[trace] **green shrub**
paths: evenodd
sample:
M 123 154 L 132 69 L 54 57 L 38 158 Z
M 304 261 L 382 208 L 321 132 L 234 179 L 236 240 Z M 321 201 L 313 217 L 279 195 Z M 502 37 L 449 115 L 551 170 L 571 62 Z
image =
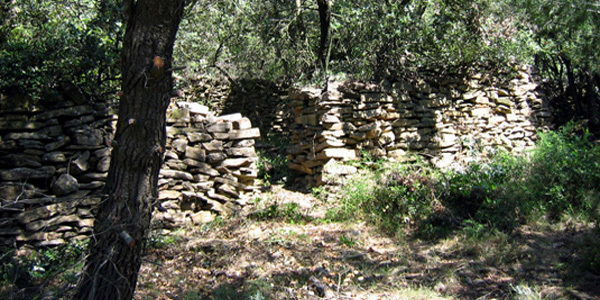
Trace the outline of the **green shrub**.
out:
M 500 153 L 494 156 L 488 161 L 473 164 L 461 172 L 449 172 L 446 176 L 448 189 L 442 198 L 444 204 L 452 209 L 455 215 L 462 219 L 470 219 L 503 230 L 509 230 L 525 218 L 540 214 L 547 215 L 555 219 L 566 213 L 583 214 L 598 222 L 598 210 L 600 186 L 600 148 L 593 144 L 591 134 L 583 127 L 574 123 L 570 123 L 558 130 L 539 134 L 539 141 L 529 156 L 516 156 L 506 153 Z
M 347 246 L 347 247 L 352 248 L 356 246 L 358 242 L 352 237 L 350 236 L 342 235 L 340 238 L 340 243 Z
M 363 203 L 367 203 L 373 198 L 372 194 L 373 186 L 371 182 L 372 180 L 369 174 L 362 174 L 362 178 L 359 180 L 353 180 L 347 185 L 342 188 L 340 203 L 327 210 L 326 215 L 326 219 L 332 221 L 344 221 L 353 220 L 361 216 L 362 208 Z
M 73 241 L 73 242 L 55 247 L 52 248 L 42 249 L 35 252 L 30 256 L 24 259 L 24 264 L 30 267 L 30 273 L 33 278 L 48 278 L 64 271 L 78 264 L 82 264 L 86 248 L 86 242 L 80 241 Z
M 465 235 L 466 238 L 473 240 L 478 240 L 484 236 L 487 230 L 485 229 L 487 229 L 485 225 L 473 220 L 469 219 L 464 221 L 462 230 Z
M 171 234 L 164 234 L 160 232 L 156 231 L 152 231 L 149 237 L 146 241 L 146 247 L 150 249 L 161 249 L 166 248 L 169 246 L 176 244 L 183 238 L 175 233 Z
M 519 191 L 518 187 L 528 164 L 527 157 L 514 156 L 504 152 L 500 152 L 487 161 L 473 163 L 461 172 L 454 171 L 446 173 L 447 183 L 447 189 L 442 198 L 443 204 L 452 210 L 453 215 L 460 220 L 473 220 L 499 229 L 508 230 L 512 229 L 518 222 L 520 206 L 528 204 L 518 197 Z
M 572 123 L 554 132 L 541 133 L 538 144 L 529 155 L 516 155 L 500 152 L 486 160 L 473 163 L 460 170 L 441 171 L 422 163 L 400 164 L 361 162 L 357 164 L 364 174 L 342 189 L 341 203 L 328 211 L 328 219 L 335 221 L 353 220 L 359 217 L 379 226 L 385 233 L 396 234 L 403 230 L 414 230 L 422 237 L 436 237 L 462 227 L 468 236 L 476 238 L 488 229 L 510 232 L 518 225 L 530 219 L 548 215 L 555 219 L 566 213 L 586 216 L 596 222 L 600 221 L 599 213 L 600 193 L 600 147 L 594 145 L 590 134 L 580 126 Z
M 432 214 L 433 202 L 437 200 L 436 189 L 436 183 L 433 177 L 429 176 L 422 170 L 416 172 L 413 168 L 402 167 L 396 168 L 388 172 L 383 173 L 373 193 L 373 199 L 363 205 L 365 211 L 370 219 L 376 222 L 385 231 L 396 234 L 402 225 L 419 223 Z
M 306 216 L 301 212 L 297 203 L 291 202 L 292 203 L 287 203 L 280 207 L 276 204 L 270 205 L 263 209 L 258 211 L 252 215 L 253 218 L 264 221 L 269 220 L 282 220 L 289 223 L 294 224 L 303 224 L 307 222 L 312 220 L 311 218 Z
M 531 168 L 525 182 L 529 197 L 544 211 L 552 217 L 559 217 L 564 211 L 576 212 L 581 211 L 598 221 L 598 210 L 600 186 L 600 147 L 593 144 L 591 135 L 587 129 L 575 123 L 571 122 L 556 131 L 541 133 L 537 146 L 533 152 Z
M 432 214 L 434 205 L 437 201 L 436 175 L 437 171 L 431 168 L 423 168 L 421 164 L 400 164 L 381 161 L 370 161 L 368 156 L 360 162 L 352 163 L 362 169 L 359 176 L 341 189 L 341 201 L 327 211 L 326 218 L 332 221 L 347 221 L 362 218 L 379 226 L 384 232 L 394 235 L 407 224 L 415 224 L 422 221 Z

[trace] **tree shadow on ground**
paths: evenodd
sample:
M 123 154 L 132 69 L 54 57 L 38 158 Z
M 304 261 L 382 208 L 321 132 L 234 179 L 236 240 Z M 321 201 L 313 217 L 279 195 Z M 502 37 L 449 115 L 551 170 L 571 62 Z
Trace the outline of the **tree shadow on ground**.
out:
M 362 223 L 344 224 L 310 222 L 300 225 L 277 221 L 235 220 L 208 234 L 198 235 L 192 234 L 182 244 L 166 249 L 151 249 L 145 260 L 157 261 L 161 264 L 145 264 L 141 273 L 138 299 L 146 299 L 154 291 L 177 290 L 170 299 L 317 299 L 322 296 L 349 297 L 362 300 L 376 295 L 382 299 L 396 299 L 407 289 L 427 289 L 442 297 L 452 297 L 460 299 L 512 299 L 532 293 L 543 299 L 600 299 L 599 278 L 593 260 L 598 258 L 598 247 L 594 248 L 590 241 L 599 240 L 597 231 L 587 228 L 567 228 L 559 230 L 522 226 L 502 238 L 493 237 L 471 241 L 458 238 L 450 234 L 444 238 L 432 241 L 392 239 L 379 234 L 377 230 Z
M 324 296 L 354 299 L 511 299 L 520 299 L 528 295 L 543 299 L 600 299 L 599 248 L 600 235 L 595 229 L 578 225 L 570 225 L 557 229 L 548 225 L 538 226 L 521 226 L 508 234 L 468 240 L 455 231 L 442 239 L 428 240 L 390 238 L 375 228 L 360 221 L 348 223 L 329 223 L 311 219 L 303 224 L 292 224 L 282 219 L 268 219 L 253 220 L 242 216 L 225 220 L 209 229 L 197 227 L 182 228 L 176 242 L 147 249 L 141 270 L 135 299 L 175 299 L 198 300 L 251 299 L 318 299 Z M 406 296 L 411 291 L 417 291 L 415 298 Z M 423 294 L 423 289 L 434 294 Z

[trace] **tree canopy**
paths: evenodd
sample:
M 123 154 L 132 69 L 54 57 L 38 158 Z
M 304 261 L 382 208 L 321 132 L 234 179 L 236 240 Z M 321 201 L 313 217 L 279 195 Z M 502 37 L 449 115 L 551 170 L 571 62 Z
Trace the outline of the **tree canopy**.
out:
M 392 77 L 412 72 L 452 72 L 484 65 L 495 69 L 521 63 L 536 64 L 547 78 L 568 82 L 567 69 L 579 74 L 587 74 L 594 78 L 598 72 L 598 26 L 599 3 L 588 0 L 566 1 L 516 0 L 492 1 L 488 0 L 376 1 L 354 0 L 323 1 L 331 6 L 328 64 L 328 76 L 336 75 L 368 80 Z M 267 1 L 234 0 L 230 1 L 199 1 L 185 13 L 175 48 L 175 59 L 178 66 L 186 66 L 185 75 L 200 72 L 207 74 L 225 73 L 229 76 L 294 81 L 310 80 L 323 71 L 323 63 L 319 63 L 320 33 L 319 1 L 298 0 L 294 1 L 271 0 Z M 114 80 L 119 78 L 119 53 L 123 31 L 124 13 L 116 1 L 73 0 L 60 2 L 36 0 L 3 1 L 1 13 L 5 17 L 0 25 L 0 38 L 2 90 L 18 88 L 22 92 L 39 94 L 59 80 L 72 80 L 89 93 L 99 95 L 114 90 Z
M 4 17 L 0 27 L 0 76 L 2 80 L 0 87 L 3 93 L 25 93 L 36 99 L 47 95 L 62 81 L 71 81 L 88 93 L 98 98 L 115 87 L 119 74 L 119 56 L 122 34 L 122 11 L 116 1 L 71 0 L 67 1 L 50 1 L 26 0 L 24 1 L 3 1 L 1 13 Z
M 468 1 L 388 1 L 339 0 L 331 2 L 331 52 L 329 56 L 331 74 L 347 74 L 364 79 L 391 76 L 410 71 L 434 70 L 439 71 L 459 68 L 476 64 L 502 65 L 511 62 L 527 62 L 531 60 L 533 36 L 530 31 L 520 29 L 516 19 L 506 17 L 511 16 L 512 6 L 506 1 L 497 2 L 484 0 Z M 226 2 L 205 2 L 189 13 L 182 25 L 182 31 L 176 46 L 177 55 L 198 68 L 217 65 L 238 76 L 252 76 L 295 79 L 308 77 L 321 67 L 317 61 L 320 45 L 320 29 L 318 1 L 253 1 L 237 0 Z

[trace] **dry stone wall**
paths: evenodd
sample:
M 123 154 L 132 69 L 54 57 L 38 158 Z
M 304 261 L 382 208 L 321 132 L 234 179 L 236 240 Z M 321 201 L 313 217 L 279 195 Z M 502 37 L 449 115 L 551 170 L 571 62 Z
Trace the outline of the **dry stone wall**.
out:
M 202 98 L 202 104 L 207 106 L 218 115 L 223 114 L 240 113 L 249 118 L 254 126 L 259 128 L 263 135 L 274 134 L 285 135 L 290 131 L 287 126 L 290 122 L 291 114 L 287 106 L 287 87 L 268 80 L 254 79 L 238 79 L 234 83 L 224 78 L 216 78 L 200 74 L 193 78 L 187 78 L 187 88 L 182 92 L 186 100 L 193 101 Z
M 518 77 L 506 84 L 494 84 L 482 75 L 475 75 L 465 80 L 447 80 L 432 82 L 417 80 L 412 82 L 402 81 L 385 86 L 356 82 L 330 83 L 326 90 L 312 88 L 290 89 L 290 102 L 295 114 L 295 127 L 292 138 L 292 145 L 288 150 L 291 168 L 304 175 L 304 182 L 309 185 L 318 185 L 335 183 L 344 176 L 356 172 L 355 168 L 338 162 L 358 159 L 365 152 L 374 157 L 401 159 L 409 152 L 422 154 L 440 167 L 448 167 L 459 159 L 468 158 L 469 151 L 483 151 L 501 148 L 513 152 L 521 152 L 534 145 L 536 131 L 550 126 L 551 112 L 544 104 L 536 85 L 526 68 L 518 72 Z
M 341 161 L 358 159 L 364 151 L 378 157 L 402 159 L 407 152 L 418 152 L 440 166 L 448 166 L 471 151 L 489 148 L 503 148 L 510 151 L 520 152 L 534 145 L 535 131 L 550 126 L 551 113 L 544 104 L 536 85 L 527 70 L 521 70 L 518 77 L 507 84 L 496 84 L 480 74 L 464 80 L 422 81 L 401 81 L 382 86 L 357 82 L 331 83 L 325 91 L 311 88 L 290 89 L 288 103 L 294 120 L 291 132 L 293 144 L 288 150 L 291 168 L 305 175 L 304 179 L 308 185 L 336 183 L 340 178 L 357 171 L 352 166 L 342 165 Z M 116 118 L 109 104 L 89 102 L 83 95 L 77 94 L 51 101 L 42 109 L 10 104 L 12 100 L 3 98 L 0 104 L 0 245 L 32 244 L 41 246 L 61 244 L 68 240 L 85 238 L 92 230 L 94 210 L 100 200 L 110 161 L 110 143 Z M 171 226 L 189 222 L 196 224 L 212 220 L 216 213 L 229 214 L 243 206 L 256 189 L 255 182 L 257 175 L 255 141 L 260 135 L 261 130 L 252 126 L 251 120 L 237 113 L 218 116 L 205 106 L 192 102 L 173 102 L 168 113 L 168 141 L 164 164 L 159 178 L 159 198 L 155 218 L 159 225 Z M 271 127 L 288 119 L 285 111 L 273 121 L 264 122 Z M 281 95 L 275 92 L 272 99 L 280 99 Z
M 2 107 L 0 114 L 0 245 L 18 246 L 24 244 L 47 246 L 62 244 L 69 240 L 86 238 L 92 231 L 94 211 L 101 200 L 110 161 L 110 144 L 116 121 L 115 113 L 107 104 L 96 104 L 85 101 L 78 103 L 64 100 L 51 107 L 38 110 Z M 215 213 L 228 214 L 238 209 L 255 189 L 254 180 L 257 176 L 255 144 L 254 139 L 260 136 L 259 128 L 253 128 L 248 118 L 235 114 L 216 116 L 205 107 L 196 103 L 174 102 L 170 108 L 168 123 L 168 138 L 164 164 L 159 177 L 159 200 L 154 220 L 160 225 L 178 225 L 188 222 L 199 223 L 209 221 L 215 217 Z
M 100 199 L 100 193 L 103 187 L 109 164 L 109 143 L 115 118 L 110 106 L 104 103 L 90 103 L 82 94 L 73 101 L 63 98 L 53 104 L 40 109 L 35 107 L 25 108 L 10 106 L 12 100 L 4 97 L 0 114 L 0 245 L 12 245 L 26 243 L 38 245 L 54 245 L 63 243 L 67 240 L 84 238 L 90 233 L 93 225 L 93 211 Z
M 223 215 L 231 214 L 245 204 L 256 188 L 255 181 L 258 171 L 256 164 L 258 158 L 255 149 L 255 139 L 260 137 L 260 130 L 253 127 L 249 119 L 239 113 L 217 116 L 205 106 L 192 102 L 178 102 L 172 104 L 167 121 L 167 144 L 164 164 L 160 172 L 159 187 L 159 198 L 162 210 L 155 213 L 155 220 L 169 226 L 176 226 L 188 222 L 196 224 L 212 220 L 216 213 Z

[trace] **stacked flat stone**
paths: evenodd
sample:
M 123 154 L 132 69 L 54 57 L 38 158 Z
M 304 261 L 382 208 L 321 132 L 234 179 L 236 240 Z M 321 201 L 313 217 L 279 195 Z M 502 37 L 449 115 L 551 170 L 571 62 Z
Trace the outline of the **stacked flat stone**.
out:
M 526 69 L 521 69 L 517 78 L 504 86 L 494 84 L 482 75 L 475 75 L 463 81 L 452 80 L 430 83 L 422 80 L 413 82 L 401 81 L 385 86 L 357 82 L 329 83 L 327 90 L 311 88 L 290 89 L 290 103 L 295 115 L 295 126 L 292 137 L 293 145 L 288 148 L 290 168 L 304 175 L 305 184 L 318 185 L 340 182 L 339 178 L 355 173 L 356 169 L 344 165 L 339 162 L 359 159 L 363 152 L 375 157 L 382 158 L 402 159 L 409 152 L 422 154 L 440 167 L 446 167 L 468 156 L 469 151 L 501 148 L 511 152 L 521 152 L 533 146 L 537 130 L 549 128 L 551 113 L 543 102 L 535 84 Z
M 219 116 L 215 116 L 207 107 L 193 102 L 177 102 L 172 105 L 167 122 L 167 145 L 164 165 L 160 172 L 159 189 L 159 199 L 166 211 L 155 213 L 155 219 L 173 225 L 179 225 L 190 220 L 195 223 L 210 221 L 214 216 L 211 212 L 227 215 L 239 209 L 256 189 L 254 182 L 258 173 L 256 165 L 257 157 L 254 146 L 256 138 L 260 137 L 260 129 L 252 127 L 250 120 L 239 113 Z
M 286 88 L 272 81 L 256 79 L 239 79 L 234 83 L 225 78 L 216 78 L 199 74 L 197 77 L 188 79 L 188 85 L 185 90 L 185 98 L 189 101 L 193 102 L 197 99 L 202 99 L 202 103 L 217 115 L 233 113 L 239 113 L 250 118 L 254 127 L 258 127 L 264 133 L 286 135 L 289 131 L 288 126 L 291 116 L 286 104 L 288 97 Z
M 0 245 L 13 245 L 26 243 L 44 246 L 61 244 L 72 239 L 82 239 L 90 233 L 93 222 L 92 211 L 100 200 L 100 194 L 103 187 L 109 164 L 109 143 L 115 119 L 112 112 L 106 104 L 92 103 L 80 94 L 72 99 L 57 93 L 59 99 L 41 108 L 14 105 L 10 107 L 13 99 L 5 97 L 0 113 Z
M 216 78 L 202 74 L 199 74 L 192 78 L 187 78 L 188 86 L 185 91 L 185 98 L 189 101 L 193 101 L 197 99 L 203 99 L 203 103 L 212 111 L 216 114 L 221 114 L 231 91 L 231 82 L 224 78 Z
M 110 144 L 116 122 L 115 114 L 107 104 L 91 103 L 81 96 L 74 102 L 61 96 L 60 100 L 41 108 L 31 108 L 24 105 L 6 105 L 14 102 L 3 97 L 0 118 L 0 245 L 17 246 L 28 244 L 39 246 L 50 246 L 62 244 L 74 239 L 85 239 L 91 232 L 94 221 L 93 213 L 101 199 L 110 162 Z M 164 165 L 160 173 L 160 199 L 166 211 L 155 211 L 156 220 L 171 224 L 190 221 L 196 223 L 210 221 L 215 213 L 228 214 L 242 206 L 255 189 L 254 180 L 257 176 L 255 144 L 254 138 L 260 137 L 260 129 L 252 127 L 250 121 L 239 114 L 233 114 L 217 117 L 204 106 L 194 103 L 183 102 L 173 106 L 169 112 L 168 142 Z

